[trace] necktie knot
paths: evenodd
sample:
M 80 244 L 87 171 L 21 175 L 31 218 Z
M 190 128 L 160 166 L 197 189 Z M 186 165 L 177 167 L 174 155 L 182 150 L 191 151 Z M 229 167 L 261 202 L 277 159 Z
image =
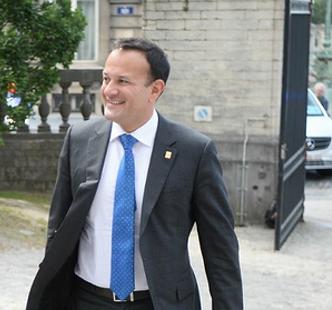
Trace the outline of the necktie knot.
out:
M 138 140 L 131 135 L 127 134 L 124 134 L 119 137 L 119 138 L 122 145 L 125 151 L 126 150 L 131 150 L 133 146 L 137 141 Z

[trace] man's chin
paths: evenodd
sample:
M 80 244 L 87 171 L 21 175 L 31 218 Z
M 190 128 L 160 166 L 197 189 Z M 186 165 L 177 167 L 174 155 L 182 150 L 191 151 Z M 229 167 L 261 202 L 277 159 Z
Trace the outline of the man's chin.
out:
M 104 113 L 104 117 L 109 121 L 113 121 L 112 120 L 109 115 L 106 114 L 108 113 Z
M 115 113 L 113 113 L 107 109 L 105 109 L 104 112 L 104 116 L 107 120 L 112 121 L 116 121 L 114 114 Z

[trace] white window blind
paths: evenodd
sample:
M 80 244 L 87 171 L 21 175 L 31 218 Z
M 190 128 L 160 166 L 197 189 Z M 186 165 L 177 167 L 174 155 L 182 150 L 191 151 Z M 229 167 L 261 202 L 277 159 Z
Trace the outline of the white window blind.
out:
M 80 8 L 85 16 L 87 23 L 84 33 L 84 37 L 79 46 L 75 58 L 77 60 L 96 60 L 97 56 L 98 42 L 98 0 L 72 0 L 72 5 L 73 9 Z

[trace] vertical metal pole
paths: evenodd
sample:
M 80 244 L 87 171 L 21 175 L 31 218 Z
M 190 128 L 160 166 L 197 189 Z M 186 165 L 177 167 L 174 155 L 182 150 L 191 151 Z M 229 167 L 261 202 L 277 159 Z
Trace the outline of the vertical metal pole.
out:
M 331 96 L 332 80 L 329 78 L 331 73 L 331 49 L 330 51 L 331 45 L 331 6 L 332 2 L 331 0 L 327 0 L 326 3 L 325 27 L 324 32 L 324 43 L 323 41 L 324 51 L 323 50 L 324 59 L 328 65 L 324 67 L 325 75 L 324 81 L 327 86 L 327 96 L 329 101 L 331 100 Z
M 284 163 L 286 159 L 286 154 L 283 153 L 283 149 L 287 146 L 285 126 L 286 120 L 286 103 L 286 99 L 288 76 L 287 77 L 289 62 L 289 38 L 290 24 L 289 26 L 290 18 L 290 0 L 285 0 L 284 25 L 283 51 L 282 76 L 282 93 L 281 98 L 282 102 L 281 106 L 280 127 L 280 136 L 278 161 L 278 177 L 277 200 L 277 216 L 275 228 L 275 239 L 274 250 L 280 250 L 281 246 L 281 238 L 280 234 L 281 230 L 281 226 L 283 218 L 283 209 L 282 207 L 284 202 L 283 199 L 284 188 L 283 184 L 284 172 Z

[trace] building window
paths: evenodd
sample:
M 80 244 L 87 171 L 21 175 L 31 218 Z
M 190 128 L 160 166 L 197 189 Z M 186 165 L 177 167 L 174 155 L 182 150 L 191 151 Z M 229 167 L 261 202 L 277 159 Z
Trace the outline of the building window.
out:
M 85 16 L 87 23 L 85 30 L 85 34 L 83 40 L 81 41 L 75 56 L 76 60 L 97 60 L 98 40 L 98 0 L 72 0 L 72 5 L 73 9 L 80 8 Z

